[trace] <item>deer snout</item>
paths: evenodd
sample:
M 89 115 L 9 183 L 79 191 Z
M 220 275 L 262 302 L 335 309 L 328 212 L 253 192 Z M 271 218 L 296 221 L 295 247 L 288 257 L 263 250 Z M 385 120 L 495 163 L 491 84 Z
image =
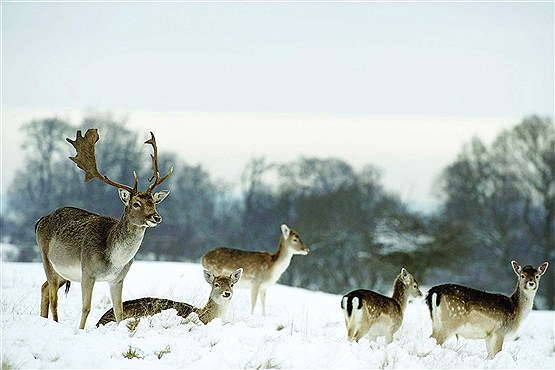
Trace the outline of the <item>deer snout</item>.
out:
M 146 222 L 149 227 L 154 227 L 162 221 L 162 217 L 157 213 L 155 213 L 147 217 Z
M 223 292 L 222 293 L 222 298 L 226 299 L 230 299 L 232 295 L 231 291 L 227 291 L 227 290 Z
M 535 281 L 531 280 L 526 283 L 526 288 L 529 289 L 534 289 L 536 288 L 536 284 Z

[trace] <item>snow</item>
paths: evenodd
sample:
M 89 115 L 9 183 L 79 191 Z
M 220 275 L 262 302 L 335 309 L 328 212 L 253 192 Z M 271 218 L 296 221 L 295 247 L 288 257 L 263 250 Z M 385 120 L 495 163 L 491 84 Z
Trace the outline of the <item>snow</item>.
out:
M 10 263 L 2 263 L 2 368 L 380 368 L 554 368 L 554 311 L 533 311 L 513 337 L 505 340 L 503 350 L 492 360 L 486 361 L 485 341 L 450 338 L 442 349 L 430 338 L 431 322 L 423 299 L 410 303 L 401 329 L 395 334 L 393 343 L 386 345 L 383 338 L 370 344 L 365 337 L 358 343 L 348 343 L 340 306 L 341 296 L 278 285 L 267 288 L 267 316 L 262 316 L 258 305 L 254 316 L 250 315 L 250 291 L 236 288 L 226 316 L 204 325 L 184 321 L 172 309 L 139 321 L 136 327 L 127 326 L 127 322 L 109 324 L 99 328 L 95 327 L 97 320 L 111 306 L 107 283 L 95 284 L 92 307 L 85 331 L 78 329 L 81 308 L 79 284 L 74 282 L 67 297 L 59 290 L 59 323 L 40 317 L 40 286 L 46 280 L 40 263 Z M 165 262 L 135 262 L 126 278 L 124 286 L 124 300 L 148 296 L 165 297 L 201 306 L 207 301 L 210 289 L 203 278 L 201 266 L 197 264 Z M 137 355 L 129 360 L 124 354 Z

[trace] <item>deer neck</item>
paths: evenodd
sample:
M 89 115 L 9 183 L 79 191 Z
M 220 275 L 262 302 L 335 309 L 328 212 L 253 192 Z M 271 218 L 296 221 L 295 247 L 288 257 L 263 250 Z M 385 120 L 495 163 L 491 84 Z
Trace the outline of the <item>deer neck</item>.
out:
M 209 299 L 205 306 L 198 311 L 198 315 L 201 320 L 205 324 L 216 318 L 223 316 L 227 310 L 228 305 L 230 300 L 224 301 L 220 304 L 216 303 L 211 297 Z
M 515 290 L 510 299 L 513 304 L 515 312 L 515 320 L 519 323 L 527 317 L 533 306 L 533 302 L 537 291 L 537 289 L 532 291 L 527 291 L 520 287 L 518 281 Z
M 280 276 L 288 267 L 291 261 L 293 254 L 290 248 L 287 247 L 283 238 L 281 238 L 277 251 L 272 256 L 273 265 L 271 267 L 273 274 Z
M 397 277 L 397 278 L 394 283 L 394 288 L 392 296 L 392 299 L 398 303 L 401 309 L 402 314 L 403 313 L 406 307 L 409 298 L 406 286 L 402 281 L 400 277 Z
M 124 265 L 130 261 L 136 254 L 142 242 L 146 228 L 146 226 L 135 226 L 129 219 L 127 213 L 124 213 L 122 217 L 111 232 L 109 244 L 111 249 L 110 254 L 110 261 L 116 265 Z

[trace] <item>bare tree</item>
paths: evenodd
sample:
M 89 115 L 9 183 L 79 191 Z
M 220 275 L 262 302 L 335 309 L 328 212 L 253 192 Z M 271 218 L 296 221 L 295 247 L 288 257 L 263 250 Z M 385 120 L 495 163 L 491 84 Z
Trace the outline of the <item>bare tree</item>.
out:
M 442 177 L 442 188 L 445 195 L 445 217 L 456 229 L 461 225 L 466 238 L 466 246 L 474 249 L 475 253 L 486 256 L 500 267 L 512 259 L 539 258 L 551 261 L 555 256 L 554 234 L 555 222 L 555 162 L 554 131 L 551 119 L 533 116 L 525 119 L 512 129 L 502 132 L 489 149 L 477 138 L 466 146 L 455 162 L 444 170 Z M 553 279 L 550 275 L 545 285 L 545 296 L 549 307 L 554 308 L 553 293 Z M 473 263 L 474 272 L 478 268 L 487 276 L 491 268 L 483 262 Z M 500 280 L 490 277 L 495 284 Z
M 241 177 L 241 188 L 243 204 L 242 215 L 241 239 L 247 248 L 256 247 L 252 244 L 265 244 L 265 240 L 271 240 L 271 236 L 274 234 L 275 226 L 271 227 L 272 220 L 270 210 L 274 205 L 275 201 L 275 197 L 269 188 L 265 183 L 264 177 L 274 168 L 274 164 L 268 162 L 264 156 L 252 158 L 246 165 Z M 281 223 L 287 222 L 287 220 L 282 220 Z
M 539 251 L 542 258 L 548 261 L 555 259 L 555 131 L 552 120 L 548 117 L 531 116 L 526 118 L 517 126 L 510 130 L 503 132 L 494 143 L 492 148 L 495 154 L 495 161 L 501 173 L 512 180 L 522 193 L 524 204 L 523 215 L 525 224 L 528 228 L 530 237 L 530 247 Z M 554 272 L 550 271 L 545 282 L 548 303 L 551 309 L 555 308 L 554 293 Z

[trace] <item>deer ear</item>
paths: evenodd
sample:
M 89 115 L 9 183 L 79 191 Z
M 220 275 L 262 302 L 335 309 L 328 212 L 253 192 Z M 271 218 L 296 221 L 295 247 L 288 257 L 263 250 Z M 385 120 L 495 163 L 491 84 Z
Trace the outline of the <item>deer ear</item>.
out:
M 548 262 L 544 262 L 543 264 L 538 267 L 538 269 L 540 272 L 540 276 L 544 274 L 547 269 L 549 265 L 549 263 Z
M 522 269 L 520 265 L 515 261 L 514 260 L 510 262 L 514 271 L 517 276 L 519 276 Z
M 409 274 L 407 270 L 403 267 L 401 270 L 401 273 L 400 273 L 403 280 L 404 281 L 408 283 L 409 281 Z
M 162 191 L 155 193 L 153 196 L 154 199 L 156 204 L 158 204 L 160 203 L 169 195 L 170 191 L 168 190 L 162 190 Z
M 211 285 L 212 284 L 214 280 L 214 276 L 211 272 L 207 270 L 203 270 L 204 276 L 205 279 L 207 283 Z
M 282 223 L 281 228 L 284 239 L 288 239 L 290 235 L 290 229 L 287 225 L 283 224 Z
M 236 284 L 240 279 L 242 275 L 244 269 L 240 268 L 238 269 L 230 275 L 231 280 L 232 278 L 233 284 Z
M 120 188 L 118 188 L 119 197 L 126 207 L 127 205 L 128 207 L 131 196 L 131 193 L 127 190 Z

